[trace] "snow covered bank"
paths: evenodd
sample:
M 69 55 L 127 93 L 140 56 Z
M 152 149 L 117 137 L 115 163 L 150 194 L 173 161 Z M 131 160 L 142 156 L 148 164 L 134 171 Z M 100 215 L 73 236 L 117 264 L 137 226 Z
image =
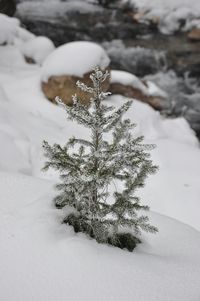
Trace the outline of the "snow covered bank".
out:
M 198 300 L 200 295 L 199 283 L 200 279 L 200 227 L 199 216 L 200 204 L 199 200 L 200 152 L 199 144 L 193 132 L 184 118 L 166 119 L 147 105 L 135 100 L 127 116 L 138 125 L 135 134 L 145 134 L 145 142 L 157 144 L 157 148 L 152 153 L 154 162 L 160 166 L 160 172 L 155 176 L 150 178 L 145 188 L 138 192 L 155 213 L 151 213 L 151 222 L 159 228 L 159 232 L 156 236 L 143 235 L 143 242 L 132 254 L 118 249 L 98 244 L 82 235 L 75 235 L 71 228 L 61 225 L 62 212 L 54 208 L 52 199 L 55 194 L 53 186 L 58 180 L 58 176 L 52 172 L 45 174 L 41 172 L 44 161 L 42 146 L 42 139 L 63 144 L 72 136 L 87 137 L 88 131 L 66 119 L 65 112 L 45 99 L 40 88 L 41 66 L 27 64 L 24 59 L 14 60 L 14 52 L 19 58 L 19 50 L 14 44 L 0 47 L 0 196 L 0 265 L 1 269 L 0 286 L 0 300 L 7 301 L 14 299 L 18 301 L 26 300 L 39 301 L 66 301 L 92 300 L 119 301 L 123 300 L 130 301 L 187 301 Z M 120 96 L 113 96 L 107 102 L 118 107 L 125 99 Z
M 41 172 L 44 160 L 41 146 L 44 138 L 51 143 L 57 142 L 64 143 L 71 135 L 87 137 L 88 133 L 87 130 L 71 122 L 66 120 L 65 113 L 62 109 L 50 103 L 44 97 L 40 89 L 40 68 L 28 65 L 21 65 L 21 68 L 17 67 L 11 73 L 9 68 L 4 68 L 0 74 L 0 80 L 3 91 L 2 98 L 0 102 L 1 111 L 0 128 L 2 135 L 1 144 L 5 146 L 1 149 L 0 163 L 1 169 L 33 175 L 37 177 L 54 177 L 50 174 L 46 175 Z M 153 153 L 154 160 L 160 166 L 160 170 L 158 174 L 149 180 L 148 184 L 142 193 L 144 194 L 144 201 L 150 202 L 153 210 L 172 216 L 199 229 L 200 226 L 198 214 L 200 189 L 198 182 L 200 166 L 200 152 L 198 142 L 193 132 L 187 123 L 184 118 L 174 119 L 165 119 L 147 105 L 135 101 L 128 114 L 131 119 L 138 124 L 135 132 L 139 134 L 144 134 L 148 143 L 154 143 L 158 146 Z M 110 100 L 111 104 L 118 106 L 125 100 L 120 96 L 112 96 Z M 176 203 L 177 209 L 173 210 Z M 6 153 L 6 149 L 11 150 Z M 16 156 L 21 159 L 16 160 Z
M 0 14 L 0 29 L 1 27 L 0 36 L 0 45 L 8 44 L 9 45 L 15 46 L 22 55 L 27 59 L 32 59 L 32 61 L 36 63 L 41 64 L 44 60 L 55 48 L 53 42 L 49 39 L 45 37 L 37 37 L 31 33 L 27 30 L 21 27 L 20 22 L 17 18 L 12 18 L 7 16 L 3 14 Z
M 137 248 L 135 252 L 131 253 L 103 245 L 99 245 L 95 242 L 80 235 L 74 234 L 71 228 L 60 224 L 61 216 L 61 211 L 54 209 L 51 202 L 53 195 L 52 183 L 48 181 L 11 173 L 0 173 L 1 204 L 0 217 L 0 226 L 1 230 L 0 243 L 1 272 L 3 276 L 0 281 L 1 287 L 0 296 L 1 300 L 10 301 L 15 295 L 15 301 L 27 300 L 40 301 L 71 300 L 75 301 L 84 300 L 93 301 L 95 295 L 95 300 L 118 301 L 124 300 L 129 301 L 158 301 L 197 300 L 200 295 L 199 281 L 200 269 L 200 259 L 199 255 L 200 241 L 200 233 L 191 228 L 172 219 L 156 214 L 152 214 L 151 218 L 154 224 L 158 225 L 160 231 L 157 235 L 146 238 L 145 243 Z
M 153 96 L 157 97 L 166 98 L 167 97 L 167 93 L 159 88 L 157 85 L 150 81 L 144 82 L 137 77 L 133 74 L 129 73 L 125 71 L 117 70 L 112 70 L 111 73 L 111 84 L 114 83 L 122 84 L 122 85 L 126 86 L 130 86 L 142 92 L 144 95 L 149 96 Z

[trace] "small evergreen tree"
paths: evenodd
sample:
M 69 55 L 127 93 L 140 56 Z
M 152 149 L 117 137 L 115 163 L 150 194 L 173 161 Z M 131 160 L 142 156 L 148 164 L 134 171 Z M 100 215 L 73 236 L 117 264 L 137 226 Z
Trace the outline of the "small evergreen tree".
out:
M 77 82 L 78 87 L 84 91 L 91 94 L 91 100 L 88 106 L 81 104 L 77 96 L 73 96 L 73 106 L 67 106 L 57 97 L 57 102 L 63 106 L 71 120 L 73 120 L 89 129 L 92 137 L 88 140 L 72 137 L 64 147 L 57 144 L 51 146 L 46 142 L 44 142 L 45 155 L 48 159 L 45 165 L 44 171 L 51 167 L 60 172 L 61 183 L 57 184 L 57 188 L 60 192 L 55 199 L 55 204 L 59 209 L 69 205 L 74 211 L 67 215 L 64 222 L 74 227 L 75 232 L 84 232 L 88 234 L 99 242 L 112 244 L 121 248 L 126 248 L 131 251 L 140 241 L 139 237 L 142 229 L 153 233 L 157 231 L 155 227 L 150 225 L 148 217 L 144 215 L 138 215 L 138 211 L 148 210 L 150 208 L 141 204 L 139 197 L 135 196 L 136 189 L 144 186 L 144 182 L 148 174 L 153 174 L 157 169 L 150 160 L 148 150 L 152 149 L 152 145 L 142 145 L 143 137 L 133 137 L 131 130 L 135 125 L 128 119 L 122 119 L 123 114 L 130 108 L 132 101 L 129 100 L 116 110 L 102 101 L 111 93 L 102 92 L 102 84 L 109 75 L 107 71 L 103 72 L 98 67 L 90 76 L 93 86 L 89 87 L 82 83 Z M 118 189 L 112 195 L 110 191 L 110 186 L 113 181 L 118 182 L 122 182 L 122 190 Z M 105 135 L 112 133 L 112 138 L 108 140 Z M 74 146 L 78 146 L 78 151 L 73 151 Z

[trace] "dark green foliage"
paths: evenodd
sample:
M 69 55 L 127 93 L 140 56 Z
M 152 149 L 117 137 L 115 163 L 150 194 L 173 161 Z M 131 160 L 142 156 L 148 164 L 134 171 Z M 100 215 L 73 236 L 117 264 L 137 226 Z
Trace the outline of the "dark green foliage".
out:
M 108 238 L 108 243 L 114 246 L 122 249 L 126 249 L 131 252 L 132 252 L 139 242 L 140 243 L 141 243 L 140 239 L 139 239 L 131 234 L 132 233 L 117 233 Z
M 77 84 L 79 88 L 91 94 L 91 103 L 87 106 L 82 104 L 76 96 L 73 97 L 73 106 L 67 106 L 59 99 L 57 99 L 58 103 L 64 107 L 70 119 L 90 129 L 91 136 L 88 140 L 72 137 L 63 147 L 55 143 L 52 147 L 46 142 L 44 142 L 44 148 L 47 159 L 44 169 L 52 168 L 59 171 L 61 181 L 56 187 L 60 192 L 56 197 L 54 201 L 57 208 L 61 208 L 68 206 L 73 209 L 74 213 L 66 216 L 64 222 L 72 226 L 76 232 L 83 232 L 94 238 L 100 243 L 107 243 L 122 248 L 133 250 L 136 244 L 140 242 L 141 230 L 153 233 L 158 230 L 149 224 L 149 218 L 143 212 L 149 210 L 149 207 L 141 204 L 139 197 L 136 196 L 136 190 L 144 186 L 147 176 L 156 172 L 157 168 L 152 162 L 148 152 L 154 146 L 143 144 L 143 137 L 134 137 L 131 130 L 136 126 L 128 119 L 122 119 L 123 116 L 130 107 L 133 101 L 127 101 L 120 107 L 116 109 L 108 105 L 103 101 L 109 94 L 102 91 L 102 84 L 108 75 L 108 72 L 103 72 L 97 68 L 91 75 L 91 79 L 94 87 L 89 87 L 79 82 Z M 111 194 L 110 189 L 112 183 L 118 183 L 120 180 L 122 188 Z M 106 140 L 107 133 L 111 133 L 109 140 Z M 78 150 L 74 152 L 74 146 L 78 146 Z M 140 215 L 137 213 L 141 211 Z
M 108 232 L 107 231 L 104 225 L 98 221 L 92 220 L 90 226 L 88 222 L 84 217 L 76 216 L 72 213 L 65 218 L 63 222 L 73 227 L 73 228 L 76 233 L 80 232 L 85 233 L 91 237 L 91 238 L 95 238 L 99 243 L 107 243 L 114 246 L 122 249 L 126 249 L 131 252 L 135 248 L 137 244 L 141 242 L 137 237 L 135 237 L 130 233 L 118 233 L 112 234 Z M 103 237 L 102 234 L 104 231 L 105 235 Z M 100 233 L 100 235 L 97 234 Z

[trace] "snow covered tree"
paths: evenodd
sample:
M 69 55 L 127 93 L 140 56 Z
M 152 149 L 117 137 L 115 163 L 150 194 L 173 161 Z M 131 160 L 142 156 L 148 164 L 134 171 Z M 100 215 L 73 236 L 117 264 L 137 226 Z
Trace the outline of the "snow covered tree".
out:
M 102 84 L 109 75 L 108 71 L 103 71 L 97 68 L 90 76 L 93 85 L 90 88 L 83 83 L 77 82 L 78 87 L 84 91 L 91 94 L 91 100 L 89 105 L 85 105 L 81 103 L 77 96 L 73 96 L 73 106 L 66 106 L 61 99 L 57 98 L 57 102 L 66 110 L 69 118 L 90 129 L 91 136 L 89 140 L 73 137 L 63 147 L 58 144 L 51 146 L 46 142 L 44 142 L 45 155 L 48 159 L 45 165 L 44 169 L 53 168 L 60 172 L 61 183 L 57 184 L 57 188 L 60 192 L 55 199 L 56 207 L 61 208 L 68 206 L 74 209 L 65 217 L 64 222 L 74 227 L 75 232 L 84 232 L 101 243 L 108 243 L 121 248 L 126 248 L 131 252 L 140 240 L 141 229 L 152 233 L 158 231 L 155 227 L 149 224 L 149 220 L 147 216 L 142 214 L 139 216 L 138 211 L 144 211 L 150 208 L 141 204 L 139 198 L 135 194 L 137 189 L 144 186 L 144 183 L 147 176 L 156 172 L 157 168 L 150 160 L 148 150 L 152 149 L 154 145 L 148 145 L 142 144 L 143 137 L 134 137 L 131 130 L 135 125 L 128 119 L 122 119 L 123 114 L 130 108 L 132 101 L 130 100 L 124 103 L 120 108 L 116 109 L 112 106 L 108 106 L 104 100 L 110 93 L 106 93 L 102 91 Z M 117 190 L 111 193 L 111 186 L 114 181 Z M 73 150 L 76 145 L 77 152 Z

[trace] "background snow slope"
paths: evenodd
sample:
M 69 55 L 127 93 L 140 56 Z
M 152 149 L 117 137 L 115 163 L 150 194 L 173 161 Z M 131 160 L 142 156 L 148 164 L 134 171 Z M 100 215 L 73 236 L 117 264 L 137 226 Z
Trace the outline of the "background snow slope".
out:
M 57 175 L 52 172 L 43 175 L 41 171 L 44 161 L 42 146 L 43 138 L 51 143 L 63 143 L 73 135 L 84 137 L 88 136 L 87 130 L 67 120 L 63 110 L 46 100 L 40 89 L 41 67 L 29 65 L 23 60 L 10 60 L 10 51 L 19 51 L 13 46 L 0 47 L 0 192 L 0 300 L 7 301 L 30 301 L 80 300 L 133 301 L 198 301 L 200 297 L 200 258 L 199 254 L 200 244 L 199 196 L 200 154 L 199 144 L 192 130 L 184 119 L 165 119 L 147 105 L 135 101 L 127 115 L 138 124 L 135 134 L 145 134 L 145 142 L 157 144 L 157 148 L 152 152 L 153 159 L 160 167 L 159 173 L 149 179 L 144 191 L 138 191 L 143 197 L 145 203 L 150 204 L 155 213 L 151 213 L 151 223 L 159 227 L 158 235 L 143 235 L 144 242 L 132 253 L 104 245 L 100 245 L 80 234 L 74 234 L 71 228 L 61 224 L 63 212 L 55 209 L 52 202 L 55 192 L 53 187 L 57 180 Z M 113 96 L 107 101 L 118 106 L 125 100 L 120 96 Z M 161 213 L 177 219 L 177 221 L 159 214 Z

